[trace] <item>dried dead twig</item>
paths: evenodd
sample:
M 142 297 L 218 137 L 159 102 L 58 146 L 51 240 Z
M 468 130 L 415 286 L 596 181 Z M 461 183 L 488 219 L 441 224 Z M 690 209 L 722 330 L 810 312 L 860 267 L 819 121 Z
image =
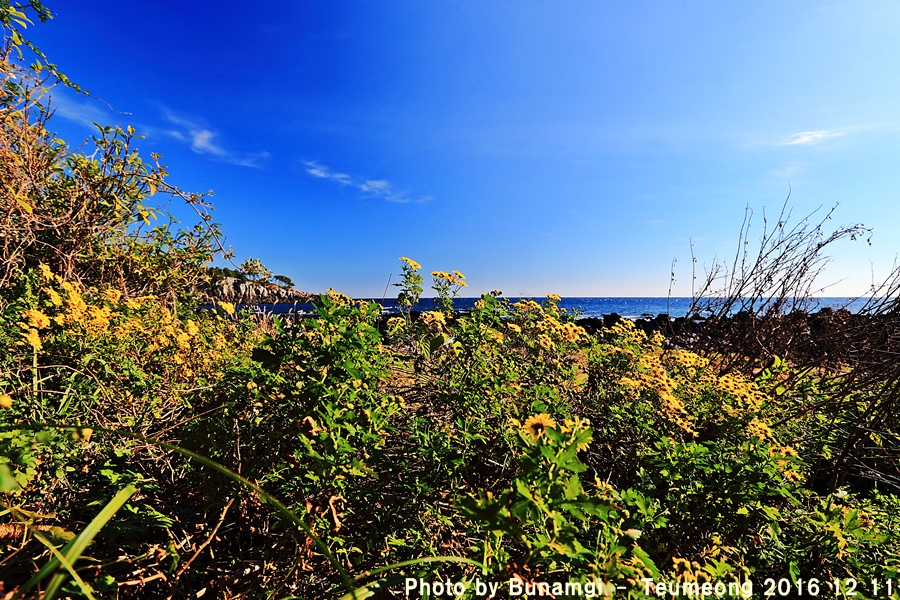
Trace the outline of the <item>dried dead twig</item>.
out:
M 179 579 L 204 549 L 212 542 L 225 520 L 227 514 L 235 499 L 233 496 L 228 501 L 222 511 L 219 519 L 213 529 L 204 541 L 197 548 L 189 559 L 180 567 L 175 576 L 175 582 Z

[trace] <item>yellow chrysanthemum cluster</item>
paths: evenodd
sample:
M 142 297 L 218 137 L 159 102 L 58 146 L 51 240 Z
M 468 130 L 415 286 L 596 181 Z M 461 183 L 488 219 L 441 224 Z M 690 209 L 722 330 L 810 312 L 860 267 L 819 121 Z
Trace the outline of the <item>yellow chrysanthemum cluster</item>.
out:
M 658 399 L 661 413 L 670 421 L 686 432 L 693 433 L 692 416 L 688 413 L 682 400 L 676 393 L 681 382 L 666 367 L 665 353 L 659 340 L 653 338 L 648 339 L 644 332 L 636 328 L 632 322 L 623 320 L 618 322 L 606 331 L 605 335 L 610 339 L 610 343 L 602 344 L 597 353 L 597 358 L 611 370 L 608 374 L 614 378 L 620 391 L 627 397 L 636 399 L 649 392 Z
M 49 317 L 40 311 L 33 309 L 28 309 L 23 312 L 29 326 L 36 329 L 43 329 L 49 327 L 51 322 Z
M 748 423 L 746 427 L 746 432 L 748 436 L 758 438 L 762 440 L 768 439 L 772 433 L 770 427 L 765 423 L 754 417 Z
M 451 274 L 443 271 L 434 271 L 430 274 L 436 279 L 443 279 L 447 284 L 462 287 L 467 287 L 468 285 L 465 281 L 465 276 L 458 271 L 454 270 Z
M 114 315 L 113 311 L 107 306 L 100 307 L 88 304 L 83 295 L 85 291 L 79 284 L 64 280 L 53 272 L 46 264 L 40 264 L 39 269 L 43 285 L 42 290 L 46 298 L 46 305 L 59 311 L 52 318 L 38 309 L 29 309 L 23 312 L 26 322 L 19 324 L 25 331 L 24 335 L 25 341 L 37 351 L 43 349 L 39 330 L 50 328 L 53 323 L 59 326 L 69 326 L 86 333 L 96 335 L 106 331 Z
M 399 260 L 405 263 L 409 266 L 409 268 L 415 271 L 421 269 L 421 265 L 417 262 L 409 258 L 405 257 L 401 257 Z
M 394 332 L 405 324 L 405 320 L 400 317 L 395 316 L 389 318 L 386 323 L 387 330 L 392 333 Z
M 700 584 L 713 581 L 711 575 L 698 563 L 677 557 L 673 557 L 673 569 L 675 576 L 678 581 L 689 582 L 696 582 Z
M 648 390 L 658 395 L 664 413 L 688 432 L 693 432 L 696 423 L 710 421 L 721 424 L 738 416 L 752 417 L 763 405 L 765 397 L 755 382 L 737 373 L 720 374 L 710 360 L 687 350 L 677 349 L 664 349 L 662 341 L 655 334 L 649 337 L 628 321 L 621 321 L 605 332 L 611 343 L 601 345 L 595 352 L 594 356 L 627 396 L 636 398 Z M 766 424 L 754 417 L 745 428 L 746 437 L 768 438 L 770 433 Z
M 25 342 L 33 347 L 35 352 L 40 351 L 42 347 L 40 336 L 37 330 L 33 328 L 27 328 L 25 333 L 23 334 Z
M 330 288 L 326 291 L 326 295 L 336 306 L 350 306 L 353 302 L 350 297 L 342 293 L 336 291 L 332 288 Z
M 512 305 L 515 310 L 521 313 L 526 313 L 530 312 L 541 313 L 543 312 L 543 307 L 538 303 L 533 300 L 524 300 L 517 302 Z
M 513 307 L 517 310 L 516 320 L 522 325 L 510 323 L 509 327 L 515 327 L 514 331 L 518 333 L 525 330 L 536 338 L 539 346 L 549 351 L 555 349 L 557 344 L 566 342 L 573 343 L 587 337 L 587 333 L 583 328 L 571 322 L 562 323 L 557 317 L 559 315 L 545 311 L 541 305 L 532 300 L 526 300 L 515 303 Z
M 123 299 L 121 292 L 108 289 L 100 292 L 63 279 L 55 274 L 45 264 L 39 267 L 43 285 L 41 289 L 41 309 L 33 308 L 23 312 L 24 343 L 30 344 L 36 351 L 42 348 L 40 329 L 63 328 L 68 338 L 81 337 L 91 343 L 115 346 L 120 351 L 137 356 L 150 357 L 172 366 L 180 376 L 190 376 L 199 372 L 207 374 L 214 372 L 214 363 L 223 358 L 222 350 L 229 344 L 220 330 L 206 339 L 198 322 L 192 319 L 182 320 L 152 296 Z M 220 308 L 234 313 L 233 305 L 221 302 Z M 221 320 L 220 327 L 230 327 Z M 47 335 L 52 336 L 56 333 L 52 331 Z
M 441 332 L 446 325 L 446 319 L 444 313 L 437 311 L 427 311 L 420 314 L 420 319 L 426 326 L 430 332 L 435 333 Z
M 112 304 L 118 304 L 122 296 L 122 292 L 118 290 L 108 289 L 101 294 L 104 300 Z
M 734 398 L 737 402 L 737 406 L 731 410 L 737 415 L 737 411 L 755 410 L 759 408 L 764 399 L 763 394 L 755 383 L 746 379 L 739 375 L 725 374 L 716 378 L 715 384 L 715 388 L 718 392 L 727 394 Z
M 87 309 L 87 305 L 81 293 L 78 285 L 68 281 L 63 281 L 61 288 L 65 292 L 64 305 L 65 312 L 56 316 L 55 321 L 60 325 L 71 325 L 81 323 L 84 319 Z
M 769 455 L 776 458 L 776 464 L 783 477 L 787 480 L 796 483 L 798 483 L 803 480 L 803 476 L 796 470 L 796 463 L 792 460 L 798 457 L 796 450 L 790 446 L 779 444 L 777 442 L 769 446 Z
M 142 296 L 126 300 L 125 304 L 129 309 L 133 310 L 137 310 L 144 306 L 147 303 L 153 300 L 153 296 Z M 234 308 L 233 304 L 222 302 L 219 306 L 226 305 L 230 306 L 233 314 Z
M 88 304 L 83 295 L 86 291 L 77 283 L 56 279 L 61 282 L 61 288 L 63 295 L 53 288 L 47 288 L 45 292 L 51 306 L 63 309 L 51 319 L 57 326 L 77 326 L 92 335 L 97 335 L 107 331 L 112 320 L 118 314 L 108 306 L 97 306 Z M 121 296 L 120 292 L 108 290 L 100 296 L 115 305 Z
M 704 368 L 709 364 L 709 360 L 694 353 L 687 350 L 675 349 L 666 353 L 667 360 L 673 364 L 687 369 L 694 368 Z
M 638 395 L 648 390 L 654 392 L 659 398 L 663 412 L 682 429 L 692 433 L 691 416 L 687 414 L 682 400 L 676 396 L 675 392 L 678 387 L 677 381 L 671 377 L 669 373 L 660 361 L 661 353 L 653 353 L 649 352 L 640 355 L 637 361 L 636 368 L 633 372 L 619 380 L 619 384 L 632 393 Z

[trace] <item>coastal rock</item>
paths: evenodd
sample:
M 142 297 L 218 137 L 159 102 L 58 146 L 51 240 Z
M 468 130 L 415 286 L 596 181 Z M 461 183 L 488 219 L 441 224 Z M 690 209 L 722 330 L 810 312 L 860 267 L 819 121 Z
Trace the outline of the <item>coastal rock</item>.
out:
M 258 283 L 247 281 L 242 281 L 233 277 L 226 277 L 209 283 L 199 285 L 198 290 L 202 295 L 204 303 L 213 304 L 220 302 L 229 302 L 233 304 L 293 304 L 310 303 L 319 295 L 268 283 Z

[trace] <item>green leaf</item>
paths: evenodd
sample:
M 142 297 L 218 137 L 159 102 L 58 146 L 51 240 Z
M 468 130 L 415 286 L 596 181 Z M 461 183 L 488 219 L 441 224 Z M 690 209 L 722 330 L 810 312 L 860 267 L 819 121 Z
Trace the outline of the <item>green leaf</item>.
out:
M 633 554 L 644 564 L 651 573 L 655 579 L 659 579 L 660 575 L 659 571 L 655 564 L 647 553 L 643 549 L 636 545 L 632 549 Z
M 7 494 L 12 493 L 20 489 L 20 486 L 6 463 L 2 463 L 0 466 L 0 490 Z
M 789 566 L 789 573 L 792 581 L 796 586 L 799 576 L 800 578 L 800 569 L 796 561 L 792 561 Z
M 568 480 L 565 487 L 565 496 L 567 500 L 572 500 L 578 498 L 582 493 L 583 489 L 578 476 L 573 474 Z
M 16 201 L 20 206 L 24 210 L 29 214 L 33 214 L 33 209 L 31 205 L 29 203 L 22 199 L 17 197 Z
M 432 354 L 436 351 L 443 346 L 446 341 L 446 337 L 443 335 L 435 335 L 429 342 L 429 354 Z

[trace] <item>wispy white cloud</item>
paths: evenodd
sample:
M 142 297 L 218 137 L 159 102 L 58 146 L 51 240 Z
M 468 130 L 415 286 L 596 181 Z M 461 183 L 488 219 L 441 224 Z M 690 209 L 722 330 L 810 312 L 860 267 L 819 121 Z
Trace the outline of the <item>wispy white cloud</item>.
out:
M 391 185 L 389 181 L 385 180 L 368 180 L 358 186 L 363 192 L 370 193 L 374 195 L 384 195 L 392 193 Z
M 165 107 L 161 107 L 167 125 L 163 127 L 134 124 L 139 134 L 150 136 L 167 136 L 189 145 L 193 152 L 232 164 L 249 167 L 260 168 L 265 160 L 271 155 L 267 152 L 249 153 L 239 153 L 228 150 L 218 141 L 218 135 L 215 131 L 196 122 L 179 115 Z M 106 125 L 121 121 L 121 115 L 131 116 L 131 114 L 117 111 L 104 109 L 98 101 L 90 99 L 82 101 L 73 99 L 63 94 L 54 94 L 51 103 L 56 115 L 94 129 L 95 124 Z
M 260 168 L 265 160 L 271 155 L 267 152 L 249 153 L 236 153 L 225 148 L 216 139 L 218 135 L 215 131 L 175 113 L 169 109 L 163 108 L 164 118 L 170 123 L 176 125 L 178 129 L 168 129 L 164 132 L 171 137 L 188 144 L 193 152 L 211 157 L 231 164 L 256 168 Z
M 424 196 L 417 199 L 410 198 L 406 193 L 395 189 L 390 181 L 383 179 L 368 179 L 361 182 L 356 181 L 347 174 L 334 172 L 317 161 L 303 161 L 307 174 L 317 178 L 330 180 L 346 186 L 353 186 L 360 190 L 365 196 L 379 198 L 389 202 L 398 203 L 407 203 L 411 202 L 420 203 L 432 200 L 432 196 Z
M 841 132 L 825 130 L 821 130 L 817 131 L 812 131 L 802 132 L 792 135 L 782 142 L 783 145 L 806 145 L 818 143 L 826 139 L 844 135 Z
M 95 124 L 106 125 L 115 119 L 111 111 L 101 108 L 96 100 L 77 101 L 70 98 L 63 94 L 53 94 L 50 105 L 55 111 L 55 115 L 81 124 L 87 126 L 96 131 Z
M 412 200 L 403 193 L 394 190 L 392 184 L 386 180 L 367 180 L 357 186 L 363 193 L 369 196 L 381 198 L 389 202 L 402 203 L 406 203 Z
M 354 185 L 349 175 L 342 173 L 332 173 L 327 166 L 322 165 L 315 161 L 304 161 L 304 164 L 308 173 L 314 177 L 328 179 L 335 181 L 343 185 Z

